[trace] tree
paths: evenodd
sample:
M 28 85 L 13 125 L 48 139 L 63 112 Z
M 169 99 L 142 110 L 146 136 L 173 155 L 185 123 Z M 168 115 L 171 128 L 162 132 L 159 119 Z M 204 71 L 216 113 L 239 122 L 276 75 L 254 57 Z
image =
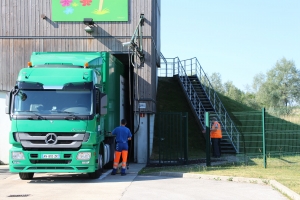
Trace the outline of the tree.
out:
M 256 94 L 253 92 L 247 92 L 243 94 L 243 98 L 242 103 L 256 110 L 262 109 L 261 108 L 261 107 L 256 100 Z
M 285 107 L 285 114 L 289 114 L 290 110 L 288 107 L 291 107 L 300 102 L 300 95 L 299 91 L 300 85 L 300 73 L 295 66 L 294 61 L 289 61 L 284 58 L 280 59 L 282 60 L 276 62 L 275 66 L 270 70 L 267 73 L 266 79 L 262 81 L 258 84 L 259 89 L 256 95 L 258 101 L 265 107 L 270 108 L 277 109 L 279 107 Z
M 224 94 L 224 89 L 222 83 L 221 74 L 219 73 L 214 72 L 214 74 L 213 72 L 209 79 L 214 90 L 222 94 Z
M 259 90 L 259 89 L 266 80 L 266 78 L 265 74 L 261 73 L 260 73 L 256 75 L 255 75 L 253 79 L 253 82 L 252 87 L 254 91 L 254 92 L 258 92 Z
M 228 82 L 224 83 L 224 90 L 225 90 L 224 94 L 228 97 L 232 99 L 241 103 L 243 102 L 243 98 L 244 94 L 243 91 L 242 91 L 235 86 L 234 85 L 232 81 L 226 81 Z

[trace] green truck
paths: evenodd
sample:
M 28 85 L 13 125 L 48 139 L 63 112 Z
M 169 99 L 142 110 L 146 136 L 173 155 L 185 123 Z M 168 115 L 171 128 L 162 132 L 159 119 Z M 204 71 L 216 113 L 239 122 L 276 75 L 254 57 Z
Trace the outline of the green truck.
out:
M 18 173 L 21 179 L 26 180 L 32 179 L 35 173 L 86 173 L 93 179 L 100 177 L 104 166 L 113 161 L 115 140 L 109 133 L 120 124 L 120 119 L 125 116 L 124 67 L 119 60 L 107 52 L 33 52 L 28 67 L 20 70 L 15 86 L 7 95 L 5 112 L 11 117 L 11 128 L 9 141 L 12 146 L 9 152 L 9 167 L 11 172 Z

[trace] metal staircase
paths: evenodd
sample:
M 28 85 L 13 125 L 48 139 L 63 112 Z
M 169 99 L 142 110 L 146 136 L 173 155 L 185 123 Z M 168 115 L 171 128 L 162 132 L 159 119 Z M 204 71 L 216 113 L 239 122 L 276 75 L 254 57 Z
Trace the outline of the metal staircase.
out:
M 179 79 L 179 81 L 192 109 L 194 114 L 198 119 L 198 124 L 204 129 L 205 125 L 205 121 L 204 117 L 206 112 L 210 112 L 210 116 L 214 116 L 217 117 L 222 126 L 223 137 L 221 143 L 222 153 L 239 153 L 239 133 L 233 122 L 229 116 L 225 108 L 222 103 L 217 94 L 214 90 L 200 64 L 196 58 L 180 61 L 178 57 L 175 58 L 167 59 L 166 58 L 167 62 L 161 64 L 161 67 L 158 72 L 158 76 L 164 76 L 168 77 L 175 76 Z

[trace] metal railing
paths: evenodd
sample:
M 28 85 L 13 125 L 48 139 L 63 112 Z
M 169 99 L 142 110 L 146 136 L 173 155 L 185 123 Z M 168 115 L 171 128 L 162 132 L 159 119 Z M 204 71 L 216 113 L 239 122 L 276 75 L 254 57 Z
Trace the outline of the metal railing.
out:
M 205 125 L 204 115 L 205 111 L 205 109 L 196 91 L 186 73 L 184 68 L 181 63 L 180 59 L 178 57 L 174 58 L 166 58 L 167 62 L 167 63 L 163 65 L 161 63 L 161 68 L 159 71 L 159 76 L 166 77 L 173 77 L 173 75 L 177 75 L 180 80 L 181 85 L 183 88 L 194 110 L 194 111 L 198 118 L 203 129 L 204 129 Z
M 201 83 L 202 87 L 211 103 L 217 117 L 222 125 L 223 129 L 223 134 L 225 133 L 228 137 L 231 142 L 237 153 L 239 152 L 239 138 L 240 134 L 230 117 L 222 103 L 217 94 L 214 90 L 208 78 L 200 64 L 196 58 L 189 59 L 180 61 L 178 57 L 172 59 L 167 58 L 167 63 L 164 65 L 161 64 L 161 67 L 158 72 L 158 76 L 165 77 L 171 77 L 175 75 L 178 75 L 185 91 L 193 107 L 202 126 L 205 127 L 205 123 L 204 116 L 205 110 L 198 95 L 188 77 L 189 76 L 196 76 Z
M 161 66 L 158 70 L 157 75 L 158 73 L 158 77 L 172 77 L 176 74 L 178 74 L 178 70 L 176 73 L 175 70 L 176 69 L 178 69 L 178 62 L 175 61 L 180 59 L 178 58 L 165 58 L 164 56 L 163 60 L 161 57 L 160 67 Z

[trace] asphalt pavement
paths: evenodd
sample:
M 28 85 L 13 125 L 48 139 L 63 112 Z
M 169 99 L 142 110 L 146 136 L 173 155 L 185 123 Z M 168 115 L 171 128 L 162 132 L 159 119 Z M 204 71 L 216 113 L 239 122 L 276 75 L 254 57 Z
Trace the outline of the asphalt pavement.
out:
M 147 200 L 158 199 L 220 199 L 225 200 L 240 199 L 247 200 L 254 199 L 258 200 L 273 199 L 279 200 L 288 199 L 284 194 L 290 198 L 300 200 L 300 196 L 276 181 L 272 180 L 251 179 L 240 177 L 232 177 L 185 173 L 164 172 L 148 175 L 138 175 L 138 173 L 146 164 L 141 164 L 131 163 L 126 176 L 116 175 L 110 175 L 111 170 L 106 171 L 98 180 L 89 180 L 85 174 L 64 174 L 44 173 L 36 174 L 32 180 L 28 181 L 20 180 L 17 174 L 10 173 L 7 165 L 0 165 L 0 199 L 13 199 L 19 195 L 28 195 L 25 199 L 97 199 L 116 200 L 114 199 L 126 200 L 143 199 Z

